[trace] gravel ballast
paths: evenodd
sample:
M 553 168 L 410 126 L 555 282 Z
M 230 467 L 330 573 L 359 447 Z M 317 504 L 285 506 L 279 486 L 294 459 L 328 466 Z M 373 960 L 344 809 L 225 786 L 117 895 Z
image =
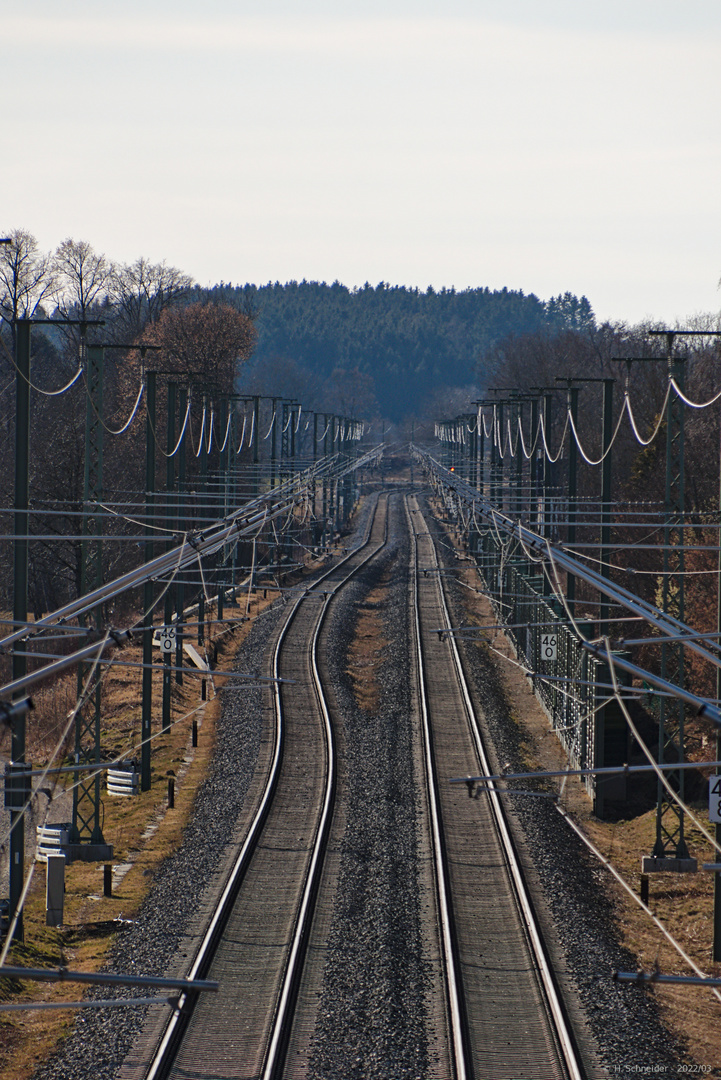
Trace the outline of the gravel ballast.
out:
M 428 962 L 424 955 L 418 865 L 420 842 L 418 783 L 414 767 L 409 660 L 400 643 L 408 640 L 408 538 L 401 501 L 393 497 L 388 551 L 356 579 L 332 614 L 329 634 L 335 644 L 327 665 L 344 728 L 341 742 L 346 755 L 347 801 L 335 909 L 330 925 L 326 964 L 309 1058 L 312 1080 L 430 1078 L 436 1075 L 428 1007 Z M 527 799 L 514 808 L 515 828 L 543 892 L 543 901 L 588 1026 L 610 1076 L 649 1069 L 675 1074 L 686 1058 L 660 1022 L 654 1001 L 641 987 L 616 985 L 609 977 L 613 969 L 633 970 L 636 960 L 620 946 L 609 903 L 600 884 L 601 871 L 547 799 Z M 160 866 L 138 918 L 119 935 L 107 963 L 108 970 L 164 975 L 174 958 L 229 845 L 251 781 L 260 744 L 261 692 L 258 687 L 224 695 L 214 756 L 180 849 Z M 144 1009 L 87 1010 L 78 1017 L 75 1030 L 52 1060 L 37 1070 L 35 1080 L 114 1080 L 143 1026 Z M 382 703 L 374 716 L 358 707 L 347 671 L 355 610 L 390 566 L 392 571 L 382 607 L 383 634 L 391 644 L 378 669 Z M 523 762 L 519 730 L 511 720 L 495 665 L 480 649 L 469 648 L 465 658 L 496 761 L 520 767 Z M 236 660 L 238 670 L 261 672 L 264 650 L 285 608 L 279 603 L 258 617 Z M 456 618 L 462 610 L 462 590 L 449 582 L 448 593 Z M 350 545 L 354 547 L 364 531 L 370 510 L 366 502 Z
M 390 498 L 388 546 L 344 593 L 343 602 L 333 611 L 327 635 L 335 645 L 328 658 L 328 669 L 343 730 L 339 739 L 345 759 L 346 826 L 342 842 L 336 906 L 327 945 L 327 958 L 314 1038 L 310 1050 L 310 1076 L 315 1080 L 410 1078 L 430 1075 L 425 991 L 428 970 L 423 957 L 418 872 L 418 777 L 414 775 L 409 660 L 396 643 L 408 640 L 408 536 L 400 498 Z M 389 643 L 376 674 L 381 694 L 378 708 L 372 712 L 358 708 L 346 668 L 356 620 L 349 616 L 390 569 L 392 573 L 381 603 L 382 635 Z

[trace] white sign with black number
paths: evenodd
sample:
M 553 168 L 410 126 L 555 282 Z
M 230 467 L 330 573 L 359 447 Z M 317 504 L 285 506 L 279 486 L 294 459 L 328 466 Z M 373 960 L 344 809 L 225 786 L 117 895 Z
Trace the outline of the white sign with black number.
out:
M 557 638 L 556 634 L 547 634 L 541 634 L 541 659 L 545 661 L 555 661 L 557 658 Z
M 709 777 L 709 821 L 717 823 L 721 823 L 721 775 Z
M 163 626 L 160 631 L 159 636 L 159 640 L 161 651 L 165 653 L 170 653 L 174 651 L 176 646 L 176 630 L 174 626 Z

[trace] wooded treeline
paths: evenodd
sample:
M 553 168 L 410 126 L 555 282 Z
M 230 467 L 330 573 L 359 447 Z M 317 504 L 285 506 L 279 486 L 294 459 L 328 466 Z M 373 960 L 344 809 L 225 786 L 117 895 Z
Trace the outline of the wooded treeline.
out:
M 219 298 L 253 317 L 259 340 L 244 378 L 303 382 L 310 393 L 320 397 L 329 382 L 357 383 L 360 416 L 375 413 L 396 423 L 411 415 L 419 416 L 433 407 L 435 395 L 446 388 L 479 385 L 478 359 L 510 335 L 544 332 L 550 335 L 567 330 L 590 331 L 596 325 L 589 300 L 567 293 L 545 301 L 519 290 L 485 288 L 425 290 L 382 283 L 351 289 L 337 282 L 293 281 L 283 284 L 233 286 L 222 284 L 202 294 L 205 299 Z

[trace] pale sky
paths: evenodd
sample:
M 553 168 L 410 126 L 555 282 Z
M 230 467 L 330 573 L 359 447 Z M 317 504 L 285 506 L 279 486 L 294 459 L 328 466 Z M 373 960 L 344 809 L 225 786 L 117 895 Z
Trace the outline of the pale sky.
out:
M 201 283 L 310 279 L 342 282 L 524 289 L 544 299 L 564 291 L 587 295 L 599 318 L 667 321 L 721 309 L 721 2 L 715 0 L 301 0 L 123 0 L 0 0 L 3 151 L 0 160 L 0 230 L 27 227 L 48 250 L 67 237 L 87 241 L 116 261 L 166 260 Z

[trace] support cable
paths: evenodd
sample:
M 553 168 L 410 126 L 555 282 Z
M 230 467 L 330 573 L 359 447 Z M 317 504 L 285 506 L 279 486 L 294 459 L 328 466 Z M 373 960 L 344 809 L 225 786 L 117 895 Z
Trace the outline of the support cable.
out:
M 89 400 L 92 409 L 105 431 L 114 436 L 122 435 L 132 424 L 139 409 L 145 387 L 144 377 L 141 381 L 135 402 L 127 421 L 118 429 L 114 429 L 108 426 L 105 422 L 90 395 Z
M 243 414 L 243 421 L 239 443 L 238 447 L 236 451 L 236 455 L 242 452 L 247 422 L 247 416 L 245 412 Z
M 651 444 L 657 436 L 666 419 L 666 410 L 671 388 L 671 383 L 669 382 L 664 400 L 659 413 L 659 418 L 652 434 L 649 439 L 644 439 L 639 432 L 633 413 L 629 394 L 627 389 L 624 395 L 624 404 L 627 410 L 634 435 L 639 444 L 645 447 Z
M 592 842 L 571 817 L 568 812 L 556 803 L 556 808 L 566 822 L 586 847 L 612 875 L 633 900 L 649 917 L 669 943 L 699 978 L 706 980 L 708 977 L 689 955 L 685 951 L 679 942 L 641 899 L 634 890 L 625 880 L 620 873 Z M 713 991 L 715 997 L 721 1002 L 721 993 L 715 987 Z

